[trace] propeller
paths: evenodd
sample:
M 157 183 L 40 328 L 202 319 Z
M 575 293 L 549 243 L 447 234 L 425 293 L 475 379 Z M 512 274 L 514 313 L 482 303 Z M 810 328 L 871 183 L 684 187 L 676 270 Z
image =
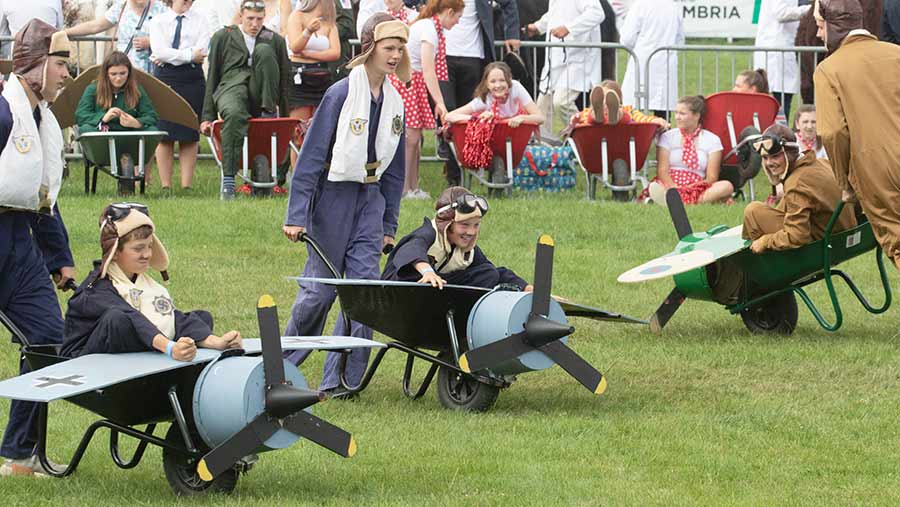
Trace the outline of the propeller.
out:
M 677 189 L 671 188 L 666 191 L 666 203 L 675 229 L 678 237 L 679 241 L 693 233 L 683 202 Z M 662 329 L 685 301 L 686 297 L 676 286 L 669 294 L 650 319 L 650 328 L 653 333 L 661 333 Z
M 548 319 L 551 295 L 554 242 L 550 235 L 542 235 L 537 244 L 535 260 L 534 288 L 531 311 L 522 331 L 462 354 L 459 359 L 459 368 L 468 373 L 485 369 L 535 350 L 539 350 L 549 357 L 589 390 L 599 395 L 605 391 L 607 384 L 605 377 L 559 339 L 574 333 L 574 327 Z
M 273 298 L 267 294 L 259 298 L 257 309 L 262 347 L 262 356 L 266 390 L 264 410 L 252 422 L 207 453 L 197 464 L 198 475 L 205 481 L 211 481 L 220 474 L 234 466 L 237 461 L 257 450 L 281 428 L 318 444 L 344 457 L 352 457 L 357 451 L 356 442 L 349 433 L 303 410 L 326 399 L 327 395 L 323 392 L 295 387 L 285 381 L 284 368 L 277 310 Z

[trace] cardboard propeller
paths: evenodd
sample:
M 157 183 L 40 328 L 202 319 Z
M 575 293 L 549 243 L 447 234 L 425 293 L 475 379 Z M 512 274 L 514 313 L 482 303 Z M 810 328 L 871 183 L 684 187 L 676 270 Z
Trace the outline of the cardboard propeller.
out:
M 166 84 L 149 74 L 133 68 L 134 73 L 138 83 L 146 92 L 151 100 L 158 114 L 160 120 L 164 120 L 193 129 L 199 129 L 198 118 L 189 103 L 185 100 Z M 102 66 L 98 64 L 85 70 L 75 79 L 67 84 L 50 108 L 59 122 L 61 128 L 69 127 L 75 124 L 75 113 L 79 102 L 87 86 L 96 79 Z

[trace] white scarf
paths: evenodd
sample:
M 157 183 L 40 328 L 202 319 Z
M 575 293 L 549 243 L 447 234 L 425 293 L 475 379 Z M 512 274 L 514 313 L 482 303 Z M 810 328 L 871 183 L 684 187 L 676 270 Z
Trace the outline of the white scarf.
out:
M 397 150 L 404 126 L 404 103 L 399 93 L 386 78 L 381 89 L 383 100 L 375 147 L 377 167 L 373 176 L 367 175 L 368 141 L 369 136 L 371 93 L 368 78 L 364 64 L 353 68 L 349 75 L 349 88 L 347 97 L 340 112 L 328 177 L 328 181 L 352 181 L 360 183 L 372 183 L 378 180 L 387 169 Z
M 443 231 L 439 231 L 435 221 L 433 218 L 431 223 L 436 233 L 436 240 L 427 251 L 427 255 L 435 259 L 435 270 L 440 274 L 447 274 L 467 269 L 472 263 L 474 256 L 474 247 L 466 252 L 461 248 L 453 248 L 447 236 L 447 230 L 449 226 Z
M 150 322 L 154 324 L 161 333 L 171 340 L 175 340 L 175 307 L 167 289 L 158 283 L 146 273 L 139 274 L 134 282 L 125 274 L 115 261 L 109 264 L 107 272 L 111 282 L 121 297 L 131 306 L 142 313 Z
M 2 94 L 9 104 L 13 119 L 13 123 L 8 142 L 0 155 L 0 206 L 33 211 L 41 211 L 49 213 L 56 201 L 61 184 L 63 164 L 62 154 L 63 142 L 62 132 L 56 119 L 45 100 L 41 100 L 38 105 L 41 116 L 40 128 L 35 122 L 30 101 L 18 77 L 12 74 L 6 83 Z

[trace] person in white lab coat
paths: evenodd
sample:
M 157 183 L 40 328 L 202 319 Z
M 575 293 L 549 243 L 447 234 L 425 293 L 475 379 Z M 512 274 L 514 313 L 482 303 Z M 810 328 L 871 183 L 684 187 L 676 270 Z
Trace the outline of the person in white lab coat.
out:
M 754 45 L 761 47 L 793 47 L 800 19 L 810 9 L 810 5 L 798 6 L 796 0 L 762 0 L 760 7 L 758 29 Z M 793 95 L 800 92 L 799 66 L 796 53 L 774 52 L 760 52 L 754 52 L 754 68 L 766 68 L 772 94 L 782 105 L 786 118 L 790 118 L 790 109 Z
M 681 7 L 672 0 L 636 0 L 629 9 L 620 30 L 620 43 L 633 50 L 641 66 L 639 71 L 635 69 L 633 59 L 629 58 L 626 72 L 622 87 L 624 104 L 653 110 L 656 116 L 665 117 L 668 110 L 674 110 L 679 96 L 677 87 L 678 57 L 676 52 L 662 52 L 656 53 L 650 62 L 649 77 L 645 70 L 646 63 L 655 49 L 665 46 L 684 44 L 684 34 Z M 636 88 L 636 71 L 640 73 L 641 79 L 646 83 L 647 96 L 645 105 L 634 103 Z
M 601 51 L 597 49 L 552 47 L 545 52 L 545 62 L 540 80 L 541 95 L 536 103 L 547 121 L 541 126 L 542 136 L 550 137 L 556 134 L 554 126 L 558 117 L 565 126 L 570 117 L 577 112 L 575 101 L 581 93 L 589 92 L 593 86 L 602 80 Z M 605 14 L 599 0 L 550 0 L 548 11 L 539 19 L 527 27 L 529 34 L 546 33 L 545 41 L 556 43 L 590 43 L 601 42 L 600 24 L 605 20 Z

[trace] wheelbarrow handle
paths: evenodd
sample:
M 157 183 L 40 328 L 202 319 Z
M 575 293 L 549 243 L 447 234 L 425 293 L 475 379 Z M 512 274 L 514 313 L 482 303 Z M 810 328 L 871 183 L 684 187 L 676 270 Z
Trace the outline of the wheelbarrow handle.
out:
M 64 291 L 70 290 L 74 292 L 78 289 L 78 285 L 74 280 L 70 279 L 64 284 L 64 285 L 62 289 Z
M 309 244 L 318 257 L 324 262 L 334 278 L 338 279 L 342 277 L 334 265 L 326 255 L 317 241 L 306 232 L 301 232 L 298 237 L 299 241 Z

